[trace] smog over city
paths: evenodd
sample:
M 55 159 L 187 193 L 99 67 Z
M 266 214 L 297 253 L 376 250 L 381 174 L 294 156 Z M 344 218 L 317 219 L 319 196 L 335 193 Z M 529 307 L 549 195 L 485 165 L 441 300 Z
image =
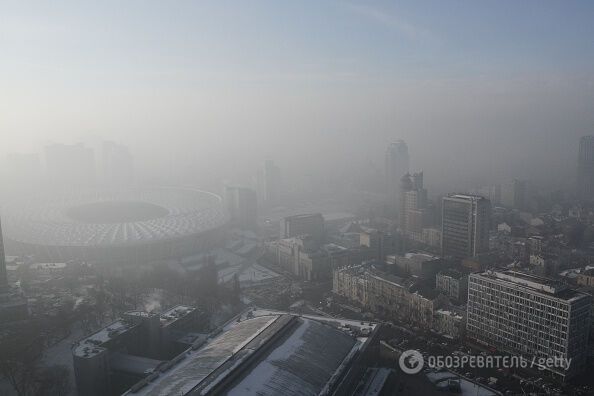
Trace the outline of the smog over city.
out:
M 440 395 L 594 395 L 594 301 L 594 3 L 586 1 L 211 1 L 0 1 L 0 395 Z

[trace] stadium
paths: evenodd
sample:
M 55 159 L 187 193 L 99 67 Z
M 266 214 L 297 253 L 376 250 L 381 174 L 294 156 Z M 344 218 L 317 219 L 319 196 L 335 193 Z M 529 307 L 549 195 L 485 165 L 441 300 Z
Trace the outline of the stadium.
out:
M 159 187 L 121 191 L 92 191 L 64 194 L 48 197 L 28 197 L 5 206 L 3 210 L 3 224 L 7 246 L 15 255 L 35 255 L 36 259 L 54 262 L 77 260 L 96 262 L 142 262 L 182 257 L 201 252 L 216 243 L 229 219 L 220 196 L 200 190 Z

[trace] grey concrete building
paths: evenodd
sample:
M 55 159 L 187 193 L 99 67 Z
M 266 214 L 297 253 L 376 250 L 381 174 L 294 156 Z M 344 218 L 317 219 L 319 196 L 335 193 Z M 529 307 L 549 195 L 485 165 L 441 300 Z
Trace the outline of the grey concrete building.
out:
M 237 186 L 225 186 L 225 202 L 230 215 L 231 223 L 236 226 L 243 228 L 252 228 L 256 227 L 257 223 L 258 210 L 257 195 L 255 191 L 248 188 Z
M 580 139 L 578 159 L 577 180 L 577 191 L 578 197 L 584 200 L 590 200 L 594 198 L 594 136 L 584 136 Z
M 385 164 L 386 190 L 388 194 L 388 199 L 391 204 L 396 205 L 399 198 L 399 189 L 402 176 L 409 172 L 409 156 L 407 143 L 402 140 L 397 140 L 389 145 L 386 151 Z
M 459 271 L 451 269 L 446 269 L 448 270 L 440 271 L 436 276 L 436 290 L 441 292 L 453 301 L 461 303 L 466 301 L 467 297 L 468 279 L 468 275 Z
M 491 212 L 491 204 L 489 200 L 480 196 L 461 194 L 455 194 L 443 198 L 442 221 L 442 255 L 460 258 L 473 257 L 485 252 L 489 251 L 489 232 Z
M 538 358 L 554 358 L 571 359 L 569 367 L 545 367 L 549 373 L 562 379 L 573 377 L 585 368 L 592 307 L 592 296 L 571 289 L 567 286 L 556 281 L 537 276 L 508 270 L 504 271 L 490 271 L 469 275 L 467 314 L 467 336 L 481 343 L 510 353 L 522 355 L 529 359 Z
M 281 221 L 281 238 L 288 238 L 297 237 L 305 235 L 308 235 L 317 240 L 323 238 L 325 230 L 324 217 L 319 213 L 315 213 L 311 214 L 302 214 L 285 217 Z

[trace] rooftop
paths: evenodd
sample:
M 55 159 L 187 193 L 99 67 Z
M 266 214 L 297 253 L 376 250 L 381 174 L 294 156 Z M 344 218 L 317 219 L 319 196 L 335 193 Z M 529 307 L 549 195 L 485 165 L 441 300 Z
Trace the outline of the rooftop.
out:
M 182 305 L 178 305 L 160 314 L 160 318 L 161 326 L 165 327 L 195 311 L 196 309 L 195 307 Z
M 556 280 L 544 277 L 511 270 L 503 270 L 501 271 L 488 271 L 478 274 L 474 274 L 474 276 L 482 276 L 508 283 L 514 286 L 521 286 L 542 293 L 546 294 L 565 300 L 570 301 L 576 298 L 582 297 L 582 294 L 570 288 L 565 284 Z
M 130 321 L 122 320 L 118 320 L 88 336 L 76 344 L 73 350 L 75 356 L 87 358 L 99 354 L 105 350 L 102 346 L 109 341 L 134 328 L 140 325 L 140 323 L 134 323 Z
M 223 332 L 189 349 L 171 361 L 159 367 L 156 372 L 131 388 L 127 395 L 139 395 L 154 396 L 220 393 L 231 395 L 256 394 L 278 394 L 289 395 L 318 394 L 335 379 L 334 375 L 344 369 L 366 338 L 357 338 L 351 333 L 354 326 L 363 327 L 360 322 L 341 321 L 337 319 L 293 315 L 280 312 L 259 310 L 240 316 L 238 321 L 233 320 L 223 328 Z M 374 325 L 367 323 L 368 331 L 373 330 Z

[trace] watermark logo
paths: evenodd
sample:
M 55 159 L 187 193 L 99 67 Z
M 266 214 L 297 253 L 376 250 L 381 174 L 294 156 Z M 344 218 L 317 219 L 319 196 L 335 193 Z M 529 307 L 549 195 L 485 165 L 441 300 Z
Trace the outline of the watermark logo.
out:
M 571 364 L 571 359 L 559 357 L 536 357 L 529 359 L 522 356 L 496 355 L 470 355 L 457 352 L 451 355 L 443 356 L 427 356 L 425 359 L 422 354 L 417 350 L 406 350 L 401 355 L 399 359 L 399 365 L 402 371 L 407 374 L 415 374 L 420 372 L 426 364 L 427 368 L 436 369 L 450 369 L 479 368 L 529 368 L 541 370 L 554 369 L 558 369 L 567 370 Z
M 424 364 L 424 359 L 422 355 L 419 351 L 415 350 L 407 350 L 402 353 L 399 359 L 399 364 L 400 368 L 404 373 L 409 374 L 416 374 L 420 372 L 423 368 Z

